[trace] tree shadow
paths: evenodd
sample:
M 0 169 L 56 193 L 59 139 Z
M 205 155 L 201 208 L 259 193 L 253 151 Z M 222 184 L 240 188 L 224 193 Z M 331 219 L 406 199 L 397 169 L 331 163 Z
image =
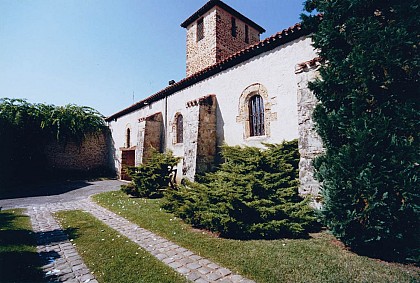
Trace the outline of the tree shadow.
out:
M 63 230 L 59 229 L 45 232 L 33 232 L 27 229 L 19 229 L 13 225 L 15 221 L 19 221 L 19 218 L 28 217 L 23 215 L 17 215 L 7 211 L 0 213 L 0 282 L 51 282 L 54 276 L 46 276 L 43 271 L 42 267 L 52 263 L 63 257 L 55 250 L 43 251 L 39 253 L 35 251 L 35 246 L 55 246 L 69 239 L 67 237 L 74 238 L 78 237 L 78 232 L 76 228 L 71 228 Z
M 42 270 L 42 262 L 40 259 L 39 254 L 35 251 L 36 239 L 32 231 L 14 226 L 14 223 L 25 216 L 7 212 L 2 212 L 0 215 L 0 282 L 47 282 L 44 278 Z
M 10 188 L 6 191 L 0 192 L 0 199 L 9 199 L 29 197 L 45 196 L 58 195 L 71 191 L 83 188 L 92 185 L 92 183 L 85 181 L 65 181 L 63 182 L 56 182 L 45 184 L 39 185 L 31 185 L 19 186 Z

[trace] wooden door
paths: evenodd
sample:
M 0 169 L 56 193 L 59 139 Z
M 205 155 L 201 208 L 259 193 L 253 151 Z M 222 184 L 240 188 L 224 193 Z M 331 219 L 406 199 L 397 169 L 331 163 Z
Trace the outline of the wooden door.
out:
M 124 180 L 131 181 L 131 179 L 126 172 L 125 167 L 135 166 L 135 150 L 123 150 L 122 153 L 121 173 L 121 180 Z

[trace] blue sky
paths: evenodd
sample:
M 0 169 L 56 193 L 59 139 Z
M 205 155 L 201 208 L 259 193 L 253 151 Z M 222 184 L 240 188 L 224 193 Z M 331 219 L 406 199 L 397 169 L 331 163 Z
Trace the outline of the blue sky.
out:
M 106 116 L 110 115 L 132 104 L 134 95 L 134 101 L 138 101 L 166 87 L 169 80 L 179 81 L 185 77 L 185 29 L 180 27 L 181 23 L 208 1 L 205 0 L 28 0 L 0 0 L 0 97 L 25 98 L 30 102 L 63 105 L 71 103 L 93 107 Z M 266 33 L 260 35 L 263 39 L 298 22 L 303 5 L 303 0 L 223 0 L 228 4 L 266 29 Z

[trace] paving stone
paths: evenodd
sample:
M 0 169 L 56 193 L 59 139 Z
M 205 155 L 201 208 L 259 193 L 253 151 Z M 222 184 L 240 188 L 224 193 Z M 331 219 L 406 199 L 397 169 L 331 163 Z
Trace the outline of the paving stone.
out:
M 184 256 L 190 256 L 194 254 L 194 253 L 190 251 L 187 251 L 182 253 Z
M 182 263 L 176 261 L 174 262 L 173 262 L 169 264 L 168 265 L 173 268 L 175 269 L 182 266 Z
M 59 276 L 61 282 L 62 280 L 63 282 L 71 279 L 75 279 L 75 276 L 72 272 L 71 274 L 71 270 L 70 269 L 70 273 L 67 273 L 63 275 Z
M 197 262 L 192 262 L 194 263 L 187 264 L 187 267 L 190 269 L 197 269 L 201 267 L 203 267 Z
M 84 262 L 80 259 L 76 259 L 78 260 L 71 261 L 70 264 L 73 266 L 78 265 L 83 263 Z
M 81 282 L 85 282 L 85 281 L 94 279 L 94 276 L 91 274 L 86 274 L 82 276 L 81 275 L 80 280 Z
M 231 271 L 216 264 L 176 244 L 156 235 L 149 231 L 137 226 L 118 215 L 105 209 L 94 203 L 90 199 L 87 199 L 76 202 L 61 203 L 59 204 L 54 203 L 39 207 L 34 207 L 29 209 L 33 226 L 38 234 L 38 246 L 37 250 L 44 253 L 47 249 L 56 253 L 62 254 L 62 258 L 58 258 L 49 264 L 50 271 L 56 269 L 58 265 L 72 267 L 72 273 L 65 274 L 71 280 L 79 280 L 76 282 L 83 282 L 87 280 L 91 283 L 98 283 L 94 276 L 84 264 L 82 259 L 71 242 L 67 238 L 67 237 L 61 230 L 61 228 L 52 216 L 51 212 L 63 210 L 73 210 L 77 209 L 85 211 L 91 214 L 102 221 L 111 228 L 114 229 L 131 240 L 163 262 L 173 268 L 180 273 L 185 275 L 189 280 L 200 283 L 213 282 L 224 282 L 237 283 L 247 280 L 247 282 L 254 282 L 235 274 L 231 274 Z M 56 274 L 51 274 L 50 279 L 57 278 Z M 47 233 L 49 231 L 57 231 L 52 234 Z M 67 272 L 70 270 L 62 270 Z
M 209 281 L 202 278 L 200 278 L 194 282 L 198 283 L 211 283 Z
M 88 267 L 77 270 L 73 271 L 73 272 L 76 276 L 77 277 L 84 276 L 82 275 L 90 274 L 90 272 L 88 268 L 86 268 Z
M 193 270 L 189 275 L 188 273 L 187 279 L 192 280 L 190 281 L 194 281 L 196 280 L 202 276 L 202 274 L 198 272 Z
M 72 269 L 70 268 L 65 268 L 67 269 L 60 270 L 60 272 L 61 274 L 65 274 L 72 273 Z
M 220 268 L 222 269 L 218 269 L 216 272 L 220 274 L 223 278 L 224 277 L 231 274 L 232 272 L 230 270 L 225 268 Z
M 167 264 L 171 263 L 175 261 L 175 259 L 171 257 L 167 257 L 169 258 L 166 258 L 163 260 L 162 261 Z
M 157 254 L 156 257 L 157 258 L 162 261 L 162 260 L 167 258 L 168 256 L 166 254 L 160 253 L 161 254 Z
M 232 275 L 234 276 L 230 276 L 230 279 L 233 281 L 231 282 L 237 283 L 241 282 L 244 278 L 242 276 L 238 275 Z
M 176 271 L 180 273 L 186 275 L 184 274 L 188 274 L 191 270 L 192 269 L 187 268 L 183 266 L 176 269 Z
M 205 267 L 200 267 L 202 268 L 197 269 L 197 271 L 204 275 L 210 273 L 211 271 L 211 270 Z
M 200 265 L 201 264 L 203 266 L 207 266 L 205 265 L 211 264 L 211 261 L 210 261 L 206 259 L 202 259 L 198 261 Z
M 222 275 L 219 274 L 215 272 L 213 272 L 208 274 L 207 275 L 207 279 L 208 277 L 209 281 L 215 281 L 223 277 L 222 276 Z
M 189 258 L 184 257 L 178 260 L 178 261 L 184 265 L 186 265 L 194 262 L 193 260 Z
M 190 255 L 192 256 L 188 256 L 195 261 L 200 261 L 198 260 L 204 259 L 200 256 L 196 255 Z
M 207 265 L 207 267 L 212 269 L 216 269 L 220 268 L 220 266 L 214 263 L 211 263 Z

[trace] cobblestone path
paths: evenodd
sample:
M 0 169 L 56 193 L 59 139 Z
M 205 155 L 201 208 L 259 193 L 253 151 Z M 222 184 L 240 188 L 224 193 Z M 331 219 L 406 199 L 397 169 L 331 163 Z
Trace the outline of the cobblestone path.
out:
M 28 209 L 28 213 L 31 219 L 34 231 L 38 233 L 38 250 L 43 258 L 50 263 L 43 267 L 48 279 L 53 282 L 84 282 L 97 283 L 97 281 L 83 262 L 76 250 L 52 215 L 55 212 L 65 210 L 82 210 L 90 213 L 110 227 L 116 230 L 121 234 L 125 236 L 153 255 L 158 259 L 186 277 L 191 281 L 200 283 L 213 282 L 238 283 L 253 283 L 254 281 L 249 280 L 227 269 L 184 248 L 130 222 L 124 218 L 96 204 L 90 198 L 75 202 L 55 203 L 46 204 L 41 206 L 33 206 Z
M 83 262 L 72 243 L 70 241 L 58 223 L 53 217 L 49 209 L 42 207 L 30 207 L 27 211 L 32 223 L 33 230 L 37 236 L 37 250 L 44 262 L 48 262 L 42 268 L 48 281 L 53 282 L 59 282 L 78 283 L 83 282 L 88 283 L 98 283 L 87 267 Z

